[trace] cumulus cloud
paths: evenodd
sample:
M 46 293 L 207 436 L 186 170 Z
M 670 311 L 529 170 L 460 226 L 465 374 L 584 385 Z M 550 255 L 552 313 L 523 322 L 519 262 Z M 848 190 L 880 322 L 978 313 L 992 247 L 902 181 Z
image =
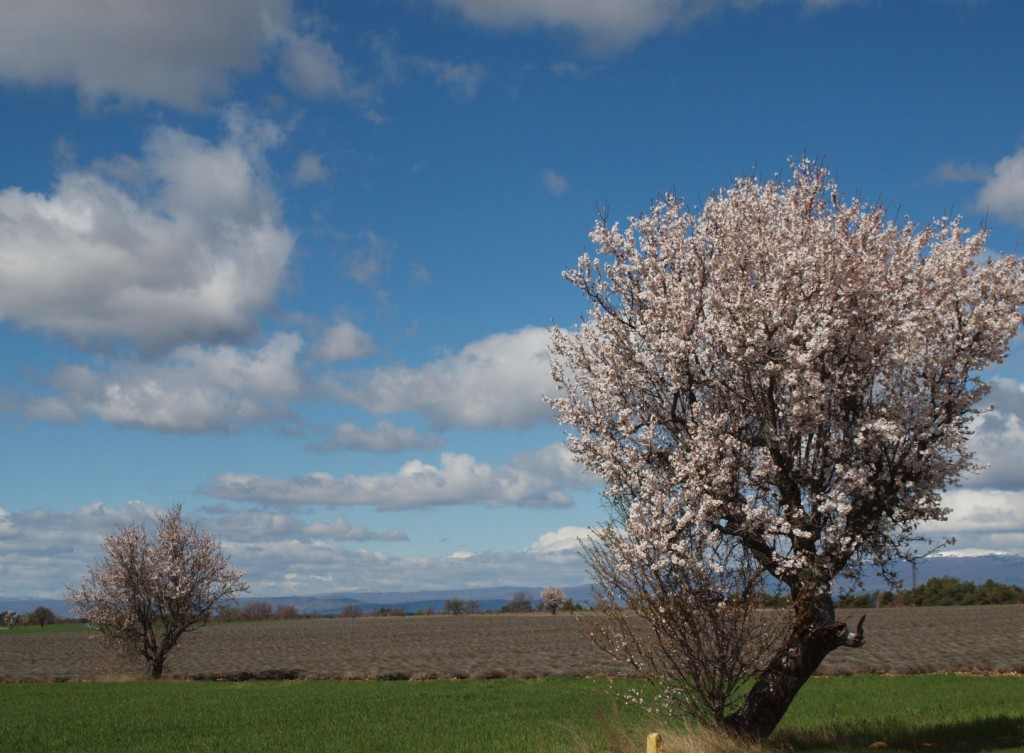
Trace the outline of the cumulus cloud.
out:
M 946 521 L 929 522 L 922 526 L 922 532 L 936 539 L 943 537 L 955 537 L 957 551 L 974 550 L 985 552 L 1004 552 L 1024 554 L 1024 492 L 1017 490 L 1007 490 L 956 488 L 944 495 L 943 503 L 951 510 Z
M 444 590 L 528 584 L 539 585 L 554 583 L 566 585 L 583 584 L 590 580 L 576 545 L 551 548 L 538 545 L 556 534 L 543 534 L 538 542 L 522 550 L 455 551 L 446 555 L 430 556 L 401 556 L 368 549 L 342 549 L 317 540 L 304 545 L 293 541 L 239 544 L 232 543 L 233 563 L 246 567 L 254 594 L 322 593 L 356 591 L 409 591 L 409 583 L 415 583 L 417 590 Z
M 581 543 L 591 538 L 592 532 L 590 528 L 574 526 L 565 526 L 553 532 L 545 533 L 533 544 L 526 550 L 533 553 L 561 553 L 570 552 L 575 553 L 579 551 Z
M 322 156 L 306 152 L 300 155 L 296 163 L 292 176 L 293 182 L 298 185 L 308 185 L 326 180 L 328 173 L 322 162 Z
M 466 346 L 462 351 L 427 364 L 419 369 L 399 366 L 363 372 L 336 381 L 328 388 L 337 398 L 378 414 L 390 414 L 405 411 L 420 411 L 439 429 L 457 425 L 477 428 L 490 427 L 525 427 L 552 419 L 551 410 L 543 400 L 543 395 L 553 393 L 548 354 L 549 334 L 545 329 L 530 327 L 510 333 L 495 334 Z
M 1024 385 L 1013 379 L 998 377 L 990 380 L 991 391 L 985 400 L 993 409 L 976 417 L 969 446 L 975 453 L 975 462 L 984 467 L 978 473 L 965 477 L 959 486 L 951 489 L 943 496 L 943 503 L 951 510 L 947 520 L 930 522 L 923 526 L 924 532 L 933 537 L 956 537 L 956 551 L 966 550 L 1024 552 L 1024 476 L 1024 468 L 1019 460 L 1024 453 Z
M 98 371 L 85 366 L 69 365 L 58 368 L 51 380 L 60 393 L 28 405 L 25 411 L 30 415 L 49 420 L 67 420 L 86 415 L 95 415 L 109 422 L 170 432 L 203 432 L 228 430 L 240 423 L 254 421 L 285 413 L 284 404 L 301 393 L 304 384 L 295 360 L 302 346 L 302 338 L 295 333 L 277 333 L 260 349 L 243 350 L 233 346 L 202 347 L 197 345 L 182 346 L 160 363 L 122 363 L 107 371 Z
M 290 28 L 283 28 L 276 31 L 275 36 L 280 40 L 281 50 L 279 73 L 281 79 L 291 90 L 312 97 L 333 97 L 353 101 L 367 100 L 373 93 L 372 87 L 358 81 L 354 71 L 342 61 L 340 56 L 331 45 L 310 34 L 300 34 Z
M 627 3 L 616 0 L 521 0 L 513 3 L 506 0 L 434 0 L 437 5 L 458 10 L 470 21 L 486 26 L 500 28 L 525 28 L 540 26 L 556 29 L 567 28 L 581 36 L 590 52 L 598 54 L 614 54 L 633 47 L 644 38 L 656 35 L 671 27 L 683 27 L 716 10 L 729 7 L 748 8 L 760 5 L 763 0 L 637 0 Z M 806 0 L 805 5 L 809 9 L 822 4 L 813 0 Z
M 324 576 L 332 567 L 340 568 L 360 561 L 379 562 L 389 559 L 383 555 L 349 550 L 344 545 L 408 541 L 408 535 L 395 529 L 377 533 L 340 517 L 323 521 L 305 521 L 293 515 L 210 509 L 197 516 L 186 510 L 184 516 L 215 536 L 235 565 L 247 571 L 247 578 L 254 586 L 254 593 L 271 595 L 287 592 L 300 584 L 307 593 L 317 589 L 316 575 Z M 119 506 L 95 501 L 65 513 L 39 509 L 11 511 L 0 508 L 0 596 L 13 597 L 62 598 L 65 584 L 77 582 L 101 553 L 104 537 L 125 524 L 140 524 L 153 531 L 161 509 L 137 500 Z
M 267 39 L 267 22 L 280 26 L 289 26 L 291 0 L 181 0 L 159 3 L 140 3 L 129 0 L 35 0 L 23 3 L 6 3 L 0 31 L 0 81 L 38 85 L 74 85 L 86 101 L 94 102 L 110 97 L 128 100 L 150 100 L 185 108 L 196 108 L 207 98 L 226 95 L 231 73 L 251 71 L 259 67 L 261 50 Z
M 66 583 L 77 581 L 100 553 L 104 536 L 126 523 L 139 522 L 151 528 L 158 509 L 137 500 L 115 508 L 97 501 L 69 512 L 58 512 L 40 509 L 10 511 L 0 508 L 0 581 L 4 596 L 30 596 L 50 598 L 61 598 Z
M 143 3 L 127 0 L 35 0 L 4 7 L 4 22 L 0 27 L 0 82 L 36 85 L 67 85 L 75 87 L 85 102 L 92 104 L 110 98 L 126 101 L 151 101 L 188 109 L 200 108 L 207 100 L 228 95 L 232 76 L 258 70 L 267 59 L 276 59 L 279 77 L 290 90 L 306 96 L 335 97 L 360 103 L 372 95 L 372 88 L 362 82 L 331 45 L 314 34 L 297 29 L 292 0 L 184 0 Z
M 229 340 L 253 331 L 253 316 L 273 303 L 295 242 L 282 221 L 277 199 L 270 186 L 262 155 L 281 141 L 281 131 L 273 124 L 253 118 L 238 107 L 225 112 L 226 137 L 215 144 L 175 128 L 156 128 L 146 142 L 141 160 L 126 157 L 120 162 L 145 181 L 135 186 L 110 176 L 106 166 L 64 173 L 50 196 L 9 188 L 0 192 L 0 317 L 26 328 L 44 330 L 68 337 L 82 346 L 103 345 L 111 339 L 128 341 L 145 350 L 161 350 L 183 342 Z
M 1012 379 L 996 377 L 990 381 L 991 391 L 985 401 L 993 409 L 976 417 L 970 442 L 970 449 L 975 452 L 975 461 L 984 468 L 979 473 L 966 477 L 963 481 L 965 487 L 1010 490 L 1024 488 L 1024 466 L 1019 462 L 1024 453 L 1024 385 Z
M 402 83 L 410 71 L 414 73 L 425 74 L 433 78 L 436 85 L 445 90 L 455 99 L 465 101 L 473 99 L 477 94 L 487 74 L 485 67 L 477 62 L 459 62 L 434 58 L 420 55 L 407 55 L 399 53 L 395 46 L 393 36 L 378 36 L 373 39 L 371 44 L 377 55 L 379 72 L 383 82 L 391 84 Z
M 573 504 L 565 489 L 589 487 L 590 481 L 572 461 L 562 446 L 556 445 L 539 451 L 518 455 L 505 465 L 497 467 L 478 461 L 470 455 L 447 452 L 441 454 L 439 466 L 414 459 L 402 465 L 396 473 L 367 476 L 349 475 L 338 477 L 322 471 L 288 479 L 276 479 L 247 474 L 221 473 L 199 492 L 217 498 L 275 506 L 318 505 L 334 507 L 345 506 L 370 506 L 389 511 L 453 505 L 466 505 L 536 507 L 567 507 Z
M 984 180 L 992 174 L 988 166 L 982 163 L 960 163 L 948 161 L 938 166 L 934 172 L 934 177 L 938 180 L 944 182 L 979 182 Z
M 417 67 L 433 76 L 436 84 L 445 89 L 456 99 L 466 101 L 473 99 L 478 92 L 482 83 L 486 76 L 486 69 L 480 63 L 458 63 L 417 56 L 412 56 L 408 59 Z
M 368 429 L 360 427 L 352 423 L 342 423 L 337 426 L 329 439 L 323 442 L 307 445 L 307 449 L 317 452 L 326 453 L 342 450 L 351 450 L 386 453 L 397 452 L 408 449 L 436 449 L 444 445 L 443 439 L 435 435 L 425 434 L 410 426 L 399 427 L 385 420 Z
M 553 170 L 550 169 L 543 172 L 541 178 L 544 185 L 548 192 L 555 196 L 559 196 L 563 194 L 567 191 L 569 184 L 566 178 Z
M 316 354 L 321 360 L 332 362 L 359 358 L 371 354 L 376 350 L 371 336 L 349 321 L 339 321 L 327 330 L 316 349 Z
M 1024 225 L 1024 147 L 1012 155 L 1004 158 L 996 164 L 992 174 L 985 182 L 981 189 L 978 199 L 979 209 L 992 213 L 1006 220 Z
M 373 532 L 362 526 L 356 525 L 341 517 L 324 522 L 319 521 L 308 523 L 293 515 L 277 513 L 245 511 L 224 513 L 208 518 L 207 522 L 211 529 L 216 531 L 218 536 L 229 542 L 235 541 L 248 543 L 272 541 L 292 541 L 310 543 L 317 541 L 408 541 L 408 536 L 395 528 L 383 533 Z
M 232 564 L 246 568 L 253 595 L 322 594 L 336 592 L 372 591 L 409 591 L 409 583 L 415 583 L 417 589 L 449 591 L 453 589 L 504 586 L 511 584 L 582 584 L 589 580 L 584 563 L 575 552 L 498 551 L 458 552 L 445 556 L 401 556 L 367 548 L 349 549 L 318 541 L 308 543 L 286 541 L 262 543 L 232 543 Z
M 348 254 L 348 273 L 351 278 L 363 284 L 373 284 L 390 270 L 390 261 L 393 249 L 393 245 L 371 230 L 363 230 L 359 234 L 357 247 Z

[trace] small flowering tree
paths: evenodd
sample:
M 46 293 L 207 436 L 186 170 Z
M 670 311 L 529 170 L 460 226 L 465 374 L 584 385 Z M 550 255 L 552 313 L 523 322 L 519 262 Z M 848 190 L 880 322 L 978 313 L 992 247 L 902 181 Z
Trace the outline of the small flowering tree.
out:
M 540 602 L 542 608 L 554 614 L 566 603 L 567 597 L 562 589 L 554 586 L 550 586 L 543 589 L 540 594 Z
M 591 549 L 591 570 L 621 604 L 655 600 L 654 608 L 640 610 L 657 641 L 669 635 L 680 610 L 702 610 L 698 625 L 758 588 L 745 574 L 782 585 L 789 602 L 788 623 L 771 651 L 735 652 L 754 681 L 734 709 L 723 713 L 720 725 L 747 737 L 769 735 L 800 688 L 831 650 L 861 644 L 864 635 L 837 621 L 830 593 L 837 577 L 885 566 L 907 553 L 920 523 L 946 516 L 940 497 L 949 484 L 975 467 L 966 443 L 977 400 L 987 392 L 978 372 L 1002 360 L 1021 321 L 1023 263 L 1014 257 L 982 261 L 985 233 L 970 234 L 955 220 L 943 219 L 924 229 L 886 219 L 884 209 L 844 198 L 825 169 L 806 160 L 794 165 L 792 181 L 744 178 L 708 200 L 696 216 L 671 195 L 623 229 L 599 220 L 591 236 L 599 251 L 565 275 L 593 304 L 578 332 L 553 330 L 552 369 L 561 393 L 552 400 L 563 422 L 574 429 L 568 447 L 585 466 L 603 479 L 612 520 Z M 708 672 L 670 645 L 666 672 Z M 730 655 L 714 648 L 695 659 Z
M 57 620 L 56 616 L 52 610 L 44 606 L 40 606 L 28 615 L 28 620 L 29 624 L 35 624 L 43 628 L 47 625 L 55 624 Z
M 167 656 L 184 634 L 208 623 L 217 605 L 234 601 L 235 594 L 249 590 L 243 572 L 229 566 L 228 559 L 211 535 L 184 521 L 179 504 L 158 518 L 157 530 L 151 537 L 142 525 L 127 526 L 106 537 L 104 545 L 105 556 L 93 566 L 79 588 L 68 588 L 66 597 L 75 612 L 99 630 L 108 639 L 127 654 L 143 657 L 154 680 L 162 676 Z

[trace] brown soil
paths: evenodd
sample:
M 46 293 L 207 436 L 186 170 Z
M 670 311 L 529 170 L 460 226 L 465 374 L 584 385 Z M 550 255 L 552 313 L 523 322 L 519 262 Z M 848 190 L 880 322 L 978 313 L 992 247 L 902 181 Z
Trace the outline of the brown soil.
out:
M 169 658 L 165 677 L 216 679 L 281 678 L 412 679 L 447 677 L 480 677 L 617 674 L 624 668 L 599 651 L 586 636 L 588 619 L 537 614 L 309 619 L 213 625 L 186 636 Z M 838 649 L 822 664 L 821 673 L 1024 672 L 1024 605 L 1007 606 L 867 609 L 866 645 L 859 649 Z M 95 633 L 20 633 L 0 635 L 0 681 L 112 679 L 142 675 L 143 668 L 112 651 Z M 841 615 L 859 618 L 860 612 Z

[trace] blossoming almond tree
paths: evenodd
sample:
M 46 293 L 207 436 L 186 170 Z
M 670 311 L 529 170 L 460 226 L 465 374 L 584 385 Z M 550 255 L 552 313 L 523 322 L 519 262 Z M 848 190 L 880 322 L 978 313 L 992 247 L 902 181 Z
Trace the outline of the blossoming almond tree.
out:
M 140 656 L 145 660 L 154 679 L 162 677 L 167 656 L 184 634 L 206 624 L 217 605 L 233 601 L 236 594 L 249 590 L 242 572 L 228 565 L 228 559 L 212 536 L 183 520 L 179 504 L 158 518 L 157 530 L 151 537 L 141 525 L 126 526 L 105 538 L 104 546 L 105 556 L 93 566 L 79 588 L 68 588 L 67 599 L 76 613 L 90 623 L 127 654 Z
M 540 603 L 543 608 L 553 614 L 566 603 L 567 598 L 564 592 L 561 588 L 554 586 L 544 587 L 540 593 Z
M 794 164 L 792 180 L 743 178 L 708 200 L 696 216 L 671 195 L 623 229 L 600 219 L 591 235 L 598 255 L 584 255 L 566 276 L 593 304 L 579 331 L 553 330 L 552 369 L 560 394 L 552 400 L 563 423 L 575 429 L 568 445 L 579 461 L 603 479 L 613 525 L 597 543 L 620 576 L 633 570 L 657 572 L 659 582 L 714 583 L 738 564 L 751 562 L 785 588 L 792 604 L 789 625 L 773 651 L 752 671 L 757 680 L 723 725 L 747 737 L 768 736 L 800 688 L 830 651 L 863 639 L 836 619 L 830 592 L 838 576 L 885 565 L 906 552 L 920 523 L 945 517 L 941 493 L 957 478 L 975 469 L 966 441 L 978 399 L 987 392 L 978 372 L 1003 359 L 1020 322 L 1024 293 L 1021 261 L 1013 257 L 982 260 L 985 236 L 944 218 L 923 229 L 887 219 L 882 208 L 842 197 L 826 169 L 807 160 Z

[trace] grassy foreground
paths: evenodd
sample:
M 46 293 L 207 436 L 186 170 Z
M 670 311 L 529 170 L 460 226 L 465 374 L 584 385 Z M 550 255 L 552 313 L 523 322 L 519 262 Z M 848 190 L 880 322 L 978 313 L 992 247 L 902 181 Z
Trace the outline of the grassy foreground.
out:
M 228 751 L 276 751 L 445 752 L 608 751 L 596 713 L 617 728 L 634 730 L 635 751 L 643 751 L 643 731 L 654 731 L 659 725 L 634 709 L 616 709 L 607 681 L 574 678 L 404 682 L 273 681 L 240 683 L 192 682 L 29 683 L 0 685 L 0 747 L 5 751 Z M 1024 751 L 1024 678 L 1016 676 L 984 677 L 936 675 L 891 677 L 869 676 L 815 678 L 801 693 L 773 740 L 776 747 L 804 750 L 862 750 L 873 742 L 885 742 L 889 748 Z M 664 753 L 672 753 L 671 735 Z

